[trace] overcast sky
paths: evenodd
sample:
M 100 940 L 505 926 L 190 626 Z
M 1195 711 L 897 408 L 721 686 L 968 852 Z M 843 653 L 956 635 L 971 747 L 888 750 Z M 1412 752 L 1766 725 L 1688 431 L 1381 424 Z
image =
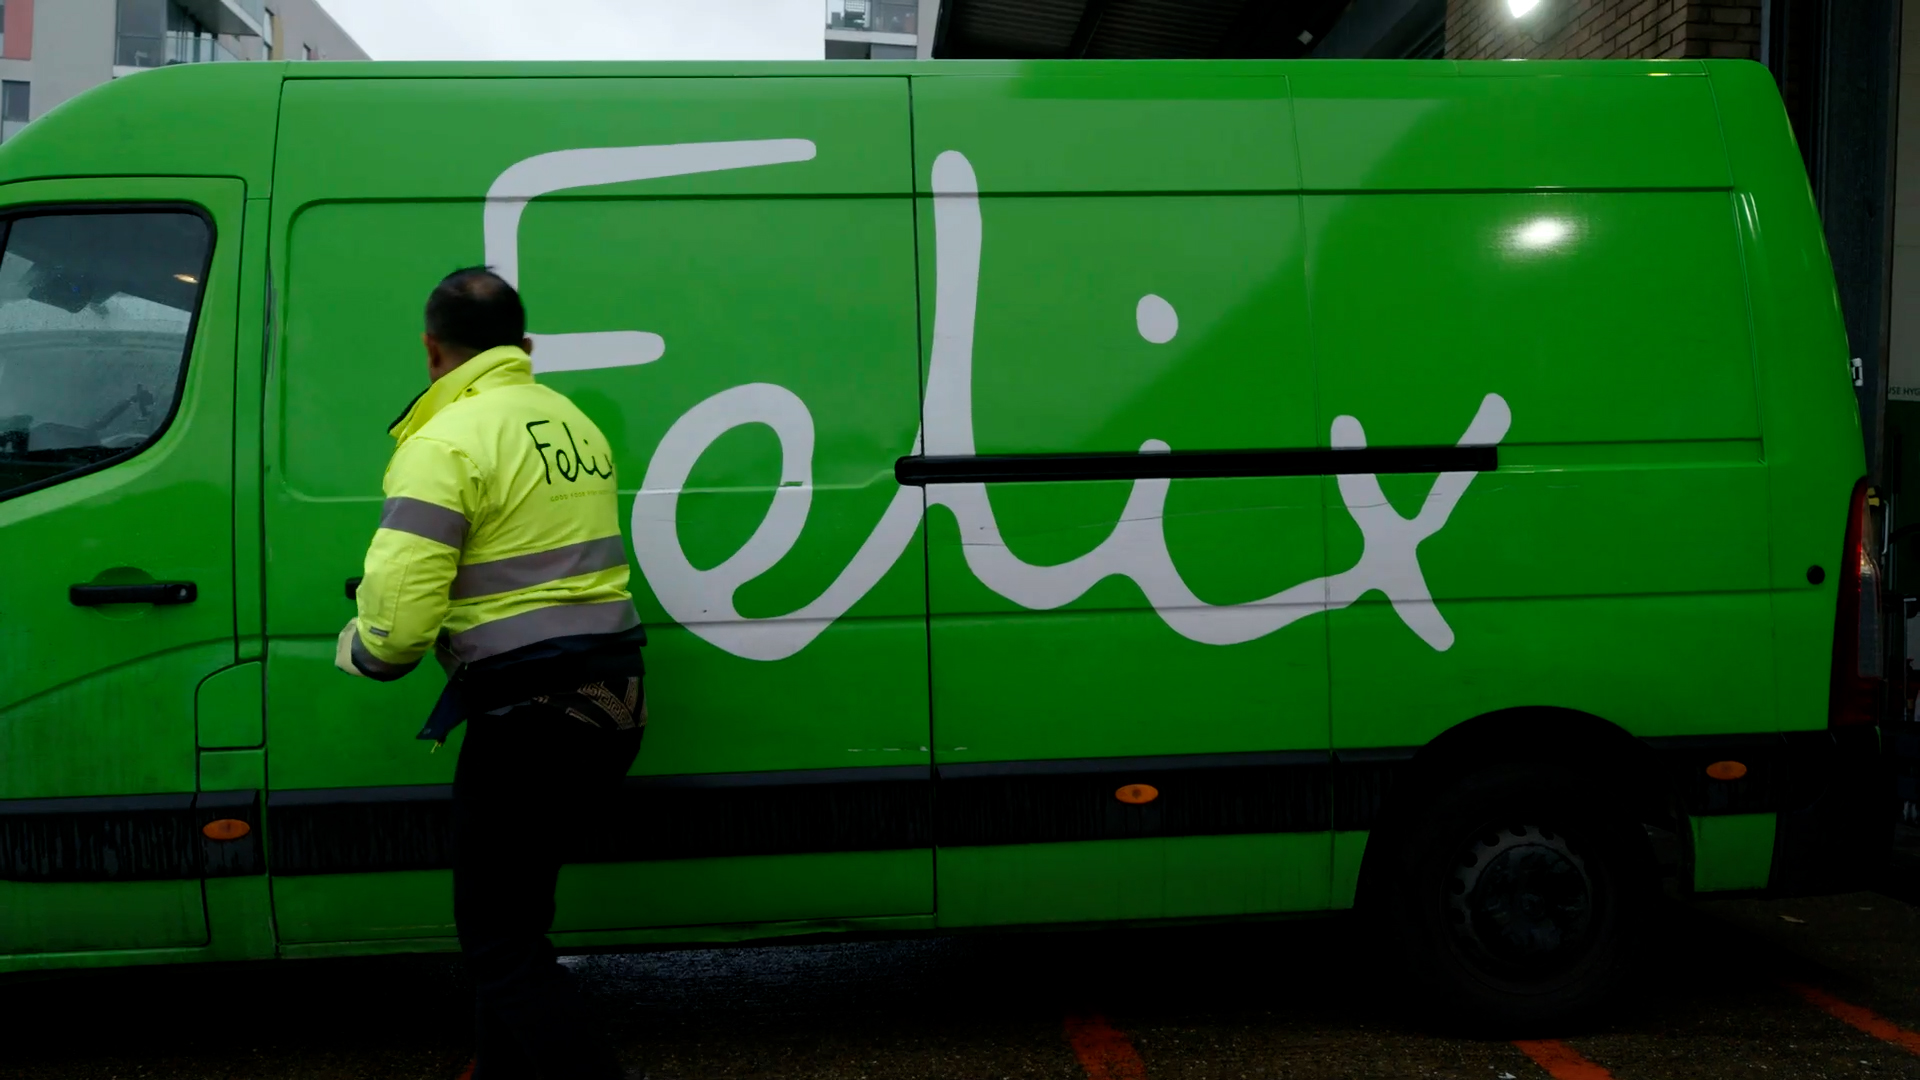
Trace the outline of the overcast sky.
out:
M 823 52 L 825 0 L 320 0 L 323 7 L 375 60 L 756 59 L 819 59 Z

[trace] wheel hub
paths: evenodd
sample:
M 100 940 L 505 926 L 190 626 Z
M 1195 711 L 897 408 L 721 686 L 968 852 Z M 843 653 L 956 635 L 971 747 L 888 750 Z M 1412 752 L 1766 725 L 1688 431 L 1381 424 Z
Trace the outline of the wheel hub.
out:
M 1455 934 L 1503 964 L 1533 970 L 1557 966 L 1577 954 L 1593 922 L 1594 888 L 1585 862 L 1564 836 L 1534 824 L 1515 827 L 1489 827 L 1462 848 L 1449 883 L 1448 914 Z

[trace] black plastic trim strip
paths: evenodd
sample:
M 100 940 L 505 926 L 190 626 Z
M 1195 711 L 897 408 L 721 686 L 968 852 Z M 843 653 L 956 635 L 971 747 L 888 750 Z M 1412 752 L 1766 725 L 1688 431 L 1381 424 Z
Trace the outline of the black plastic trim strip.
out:
M 1135 772 L 1271 766 L 1325 765 L 1329 759 L 1326 751 L 1277 751 L 1133 757 L 1057 759 L 947 764 L 936 766 L 940 780 L 957 780 L 987 777 L 1100 774 L 1122 774 Z
M 1824 729 L 1780 733 L 1644 737 L 1640 741 L 1654 751 L 1667 777 L 1669 789 L 1676 793 L 1687 813 L 1694 816 L 1796 811 L 1809 805 L 1827 789 L 1836 746 L 1834 733 Z M 1746 774 L 1736 780 L 1718 780 L 1705 773 L 1708 766 L 1719 761 L 1737 761 L 1746 766 Z
M 0 879 L 43 882 L 98 882 L 195 879 L 263 873 L 258 791 L 239 791 L 10 800 L 0 800 Z M 207 823 L 224 817 L 247 822 L 246 835 L 232 841 L 214 841 L 201 831 Z
M 1131 838 L 1370 829 L 1417 752 L 1414 747 L 957 763 L 953 764 L 630 777 L 606 828 L 579 840 L 571 862 L 626 861 L 1013 844 Z M 287 875 L 440 868 L 452 865 L 450 785 L 279 791 L 269 797 L 275 831 L 272 872 Z M 1796 745 L 1827 738 L 1825 731 L 1784 735 L 1646 739 L 1672 768 L 1675 786 L 1693 814 L 1739 813 L 1775 809 L 1812 795 L 1820 780 L 1818 747 Z M 1704 765 L 1729 758 L 1749 763 L 1749 779 L 1724 783 L 1705 776 Z M 1135 782 L 1153 785 L 1161 794 L 1146 804 L 1121 803 L 1116 789 Z
M 618 803 L 600 829 L 577 838 L 568 860 L 575 862 L 640 861 L 725 856 L 925 848 L 932 844 L 932 770 L 930 766 L 886 766 L 762 772 L 629 777 Z M 452 865 L 452 788 L 448 784 L 375 788 L 310 789 L 275 792 L 268 798 L 274 821 L 272 873 L 283 876 L 448 868 Z
M 1392 790 L 1415 757 L 1419 747 L 1382 747 L 1338 750 L 1334 753 L 1332 827 L 1334 831 L 1359 831 L 1372 829 L 1384 810 Z
M 1324 449 L 1197 450 L 1156 453 L 1107 452 L 905 456 L 894 463 L 897 483 L 916 486 L 938 483 L 1002 483 L 1195 478 L 1299 477 L 1359 474 L 1427 474 L 1449 472 L 1489 472 L 1498 469 L 1498 451 L 1493 445 Z
M 271 792 L 268 797 L 268 807 L 275 808 L 314 805 L 330 805 L 346 803 L 384 803 L 451 800 L 452 796 L 452 784 L 439 785 L 424 785 L 314 789 L 290 789 Z
M 453 785 L 413 785 L 332 789 L 300 789 L 270 792 L 267 801 L 273 836 L 268 862 L 271 873 L 278 876 L 439 869 L 452 866 Z
M 259 792 L 255 790 L 200 793 L 195 802 L 195 826 L 201 848 L 201 877 L 212 878 L 257 875 L 265 872 Z M 202 832 L 207 824 L 222 819 L 240 820 L 248 826 L 245 835 L 233 840 L 216 840 Z
M 1330 826 L 1331 755 L 1324 751 L 1307 751 L 963 764 L 939 767 L 937 844 L 950 847 L 1210 835 L 1326 831 Z M 1121 802 L 1117 790 L 1136 783 L 1152 786 L 1158 794 L 1146 803 Z
M 579 839 L 572 862 L 627 861 L 1229 834 L 1369 829 L 1419 747 L 1372 748 L 1016 761 L 630 777 L 605 830 Z M 265 867 L 259 792 L 237 791 L 0 800 L 0 880 L 97 881 L 179 879 L 261 873 Z M 444 868 L 452 865 L 452 785 L 279 790 L 265 799 L 275 833 L 270 863 L 273 873 L 290 875 Z M 1645 738 L 1689 814 L 1797 812 L 1834 784 L 1836 735 L 1824 730 L 1785 733 Z M 217 818 L 238 818 L 250 825 L 246 837 L 214 842 L 199 830 Z M 1160 796 L 1145 804 L 1121 803 L 1116 790 L 1134 782 L 1154 785 Z M 1748 774 L 1730 782 L 1707 777 L 1705 766 L 1719 760 L 1741 760 Z
M 629 778 L 610 828 L 586 839 L 571 857 L 580 862 L 642 861 L 709 857 L 923 849 L 932 847 L 934 831 L 934 786 L 929 766 L 850 768 L 759 774 L 703 774 Z
M 661 788 L 724 788 L 925 781 L 931 778 L 932 766 L 877 766 L 764 772 L 689 774 L 631 777 L 627 781 L 630 787 Z
M 132 815 L 187 810 L 194 804 L 194 792 L 148 795 L 125 795 L 82 797 L 61 797 L 15 800 L 0 800 L 0 818 L 21 815 L 54 814 L 73 815 L 118 814 Z
M 575 862 L 629 861 L 1115 839 L 1365 829 L 1377 818 L 1392 784 L 1416 748 L 1371 748 L 1334 752 L 1311 750 L 960 763 L 956 764 L 630 777 L 605 828 L 579 838 L 568 859 Z M 446 785 L 277 791 L 268 798 L 276 829 L 271 868 L 277 876 L 445 868 L 451 866 L 452 788 Z M 1116 790 L 1132 783 L 1152 784 L 1161 794 L 1148 804 L 1121 803 Z

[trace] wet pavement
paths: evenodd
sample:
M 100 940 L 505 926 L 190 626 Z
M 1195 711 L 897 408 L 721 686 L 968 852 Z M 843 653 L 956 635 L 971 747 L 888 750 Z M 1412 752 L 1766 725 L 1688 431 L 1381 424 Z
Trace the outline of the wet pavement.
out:
M 1709 901 L 1662 912 L 1652 954 L 1611 1010 L 1550 1032 L 1462 1032 L 1424 1011 L 1367 948 L 1365 925 L 1349 917 L 1165 929 L 1004 933 L 586 956 L 570 961 L 635 1075 L 653 1078 L 980 1078 L 984 1080 L 1266 1080 L 1350 1077 L 1517 1078 L 1920 1077 L 1920 1054 L 1893 1040 L 1920 1029 L 1920 908 L 1877 892 L 1818 899 Z M 0 1076 L 9 1080 L 285 1078 L 456 1078 L 468 1060 L 466 990 L 456 956 L 427 956 L 97 972 L 0 982 Z M 1831 1014 L 1833 1008 L 1876 1030 L 1878 1038 Z M 1558 1040 L 1521 1046 L 1493 1035 Z

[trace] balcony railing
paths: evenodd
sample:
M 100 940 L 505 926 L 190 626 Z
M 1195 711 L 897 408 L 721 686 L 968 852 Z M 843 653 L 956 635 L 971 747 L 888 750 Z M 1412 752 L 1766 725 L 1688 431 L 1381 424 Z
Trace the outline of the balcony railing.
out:
M 896 0 L 827 0 L 827 29 L 913 35 L 917 33 L 918 4 L 909 0 L 903 3 Z
M 156 36 L 122 34 L 117 37 L 116 66 L 149 68 L 183 63 L 236 61 L 238 57 L 221 45 L 212 34 L 184 32 L 169 32 Z
M 199 29 L 216 33 L 239 36 L 260 36 L 264 33 L 266 20 L 264 0 L 165 0 L 166 4 L 184 14 L 197 24 Z M 169 20 L 170 29 L 184 29 Z M 152 0 L 134 0 L 140 3 L 150 3 Z

